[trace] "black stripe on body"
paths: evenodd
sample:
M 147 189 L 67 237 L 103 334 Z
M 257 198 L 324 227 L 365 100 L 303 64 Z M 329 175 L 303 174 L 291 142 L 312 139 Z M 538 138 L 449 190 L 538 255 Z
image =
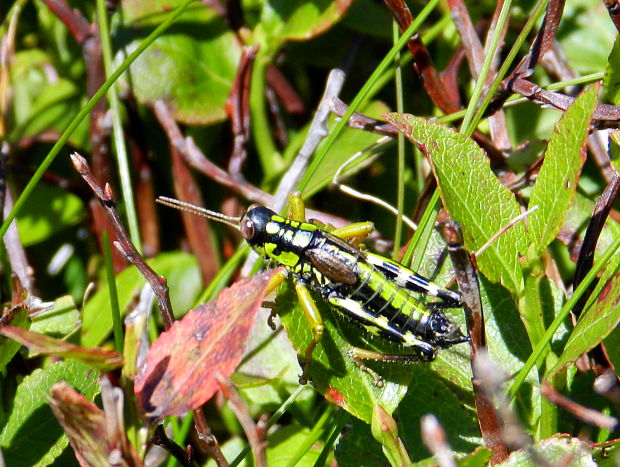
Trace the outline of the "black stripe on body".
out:
M 341 297 L 353 300 L 358 303 L 367 315 L 369 319 L 363 324 L 369 324 L 375 326 L 381 335 L 393 341 L 404 343 L 403 334 L 412 333 L 422 339 L 433 340 L 434 335 L 428 324 L 431 311 L 427 310 L 414 296 L 411 292 L 395 284 L 381 272 L 367 265 L 357 265 L 360 281 L 354 286 L 332 283 L 323 289 L 328 292 L 327 297 L 332 292 Z M 348 310 L 342 310 L 346 315 Z
M 400 264 L 376 254 L 372 253 L 368 253 L 366 258 L 367 262 L 383 273 L 388 278 L 400 286 L 414 292 L 439 298 L 442 301 L 437 303 L 438 306 L 458 308 L 462 306 L 462 298 L 459 292 L 443 288 L 434 283 L 428 279 L 420 275 Z

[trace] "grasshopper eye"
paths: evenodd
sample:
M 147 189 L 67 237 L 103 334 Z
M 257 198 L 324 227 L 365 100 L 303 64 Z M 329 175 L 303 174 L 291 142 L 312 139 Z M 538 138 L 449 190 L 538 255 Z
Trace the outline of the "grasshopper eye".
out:
M 255 232 L 254 224 L 251 219 L 247 218 L 242 220 L 240 227 L 240 231 L 242 235 L 246 240 L 250 240 L 254 236 Z

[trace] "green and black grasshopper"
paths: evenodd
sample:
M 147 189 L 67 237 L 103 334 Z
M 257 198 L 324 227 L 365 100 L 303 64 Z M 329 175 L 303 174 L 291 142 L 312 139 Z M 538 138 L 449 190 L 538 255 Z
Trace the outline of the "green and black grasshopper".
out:
M 386 361 L 432 361 L 438 348 L 444 348 L 468 341 L 457 325 L 451 322 L 440 309 L 462 307 L 461 293 L 440 287 L 397 262 L 362 249 L 357 245 L 373 230 L 372 223 L 359 223 L 331 231 L 317 223 L 306 222 L 303 204 L 299 196 L 293 195 L 289 205 L 289 218 L 285 218 L 260 205 L 253 205 L 239 218 L 231 217 L 170 198 L 159 197 L 160 203 L 230 225 L 238 229 L 251 247 L 260 255 L 284 267 L 292 277 L 301 306 L 312 331 L 313 339 L 304 353 L 303 373 L 301 380 L 305 381 L 312 354 L 324 331 L 323 320 L 307 288 L 318 293 L 339 312 L 365 328 L 369 332 L 402 345 L 409 352 L 402 355 L 389 355 L 357 348 L 351 350 L 351 356 L 358 364 L 362 358 Z M 415 294 L 430 296 L 439 300 L 428 304 L 421 303 Z M 283 281 L 287 274 L 281 274 L 271 285 L 272 290 Z

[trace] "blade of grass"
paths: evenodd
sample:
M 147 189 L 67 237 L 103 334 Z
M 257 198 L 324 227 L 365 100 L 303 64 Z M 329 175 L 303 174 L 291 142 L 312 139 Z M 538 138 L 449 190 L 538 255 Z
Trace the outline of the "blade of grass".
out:
M 115 350 L 122 354 L 124 346 L 123 339 L 123 328 L 117 291 L 116 284 L 116 279 L 114 274 L 114 270 L 108 232 L 105 229 L 102 233 L 102 239 L 106 276 L 108 287 L 110 300 L 112 321 L 113 325 L 113 331 L 115 346 Z
M 422 23 L 427 17 L 439 4 L 439 0 L 431 0 L 424 8 L 410 26 L 403 34 L 398 41 L 386 55 L 354 98 L 346 112 L 326 138 L 322 147 L 318 150 L 316 155 L 299 185 L 298 190 L 303 191 L 341 132 L 345 127 L 352 114 L 366 101 L 370 91 L 374 86 L 375 83 L 382 75 L 393 63 L 397 53 L 404 47 L 413 34 L 417 31 Z
M 519 34 L 502 65 L 499 70 L 495 79 L 489 88 L 482 102 L 478 108 L 476 113 L 469 123 L 469 128 L 472 132 L 477 126 L 494 95 L 508 71 L 519 51 L 521 47 L 525 42 L 530 32 L 542 14 L 545 6 L 547 2 L 544 0 L 540 0 L 536 5 L 526 24 Z M 475 101 L 472 99 L 469 107 L 476 106 Z M 500 29 L 499 22 L 496 30 Z
M 266 426 L 266 430 L 273 426 L 288 409 L 307 386 L 300 385 L 276 411 L 268 421 Z M 230 462 L 229 467 L 235 467 L 240 464 L 240 463 L 250 451 L 250 446 L 246 445 L 241 451 L 234 460 Z
M 486 83 L 486 79 L 491 68 L 504 28 L 512 4 L 511 0 L 504 0 L 496 26 L 493 35 L 477 80 L 464 118 L 461 127 L 461 133 L 469 136 L 472 134 L 477 123 L 473 118 Z
M 428 243 L 438 214 L 440 205 L 439 192 L 435 190 L 419 223 L 416 231 L 402 259 L 402 263 L 406 265 L 409 264 L 414 271 L 418 270 L 421 264 L 422 259 L 422 255 L 418 254 L 412 259 L 415 252 L 423 251 Z
M 513 399 L 532 368 L 538 362 L 546 355 L 545 351 L 549 349 L 549 344 L 554 334 L 566 318 L 572 309 L 597 275 L 610 260 L 620 246 L 620 237 L 618 237 L 604 253 L 589 272 L 570 298 L 564 305 L 562 309 L 548 328 L 542 339 L 538 343 L 530 356 L 524 365 L 519 371 L 516 376 L 513 383 L 508 392 L 508 398 Z
M 125 141 L 123 127 L 121 120 L 120 111 L 121 106 L 119 100 L 117 91 L 115 86 L 111 85 L 107 94 L 107 98 L 112 112 L 113 140 L 118 167 L 122 195 L 124 203 L 128 226 L 131 239 L 138 252 L 142 252 L 138 220 L 134 200 L 126 146 Z M 100 34 L 100 40 L 102 48 L 105 73 L 107 79 L 113 71 L 112 64 L 112 48 L 107 15 L 106 0 L 97 0 L 97 18 Z
M 392 256 L 394 259 L 398 259 L 401 241 L 402 232 L 405 188 L 404 183 L 405 161 L 405 139 L 403 133 L 398 133 L 397 142 L 398 147 L 397 152 L 398 156 L 397 181 L 397 206 L 398 214 L 396 218 L 396 222 L 393 251 Z M 400 59 L 400 50 L 394 58 L 395 66 L 396 66 L 394 79 L 395 87 L 397 112 L 404 113 L 403 98 L 403 90 L 402 71 L 399 65 Z M 393 39 L 394 43 L 398 43 L 399 33 L 398 24 L 393 20 Z
M 288 463 L 288 467 L 293 467 L 297 466 L 302 458 L 327 430 L 334 427 L 339 421 L 343 414 L 333 413 L 337 410 L 343 413 L 342 409 L 338 408 L 331 404 L 329 404 L 308 435 L 301 444 L 297 446 L 297 450 L 291 456 Z
M 144 50 L 152 44 L 154 40 L 173 24 L 194 0 L 188 0 L 175 10 L 171 12 L 161 24 L 138 45 L 138 46 L 122 63 L 110 76 L 99 89 L 71 121 L 58 140 L 44 159 L 14 204 L 13 208 L 0 227 L 0 237 L 4 236 L 10 225 L 25 204 L 37 184 L 56 157 L 67 141 L 81 122 L 89 113 L 95 105 L 105 94 L 112 85 L 120 76 L 138 57 Z

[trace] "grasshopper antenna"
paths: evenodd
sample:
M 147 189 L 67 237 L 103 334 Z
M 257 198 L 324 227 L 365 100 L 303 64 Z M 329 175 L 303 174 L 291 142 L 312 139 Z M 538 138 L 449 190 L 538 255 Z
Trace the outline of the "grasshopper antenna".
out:
M 240 224 L 241 218 L 229 216 L 197 206 L 193 204 L 181 201 L 180 200 L 163 196 L 159 196 L 156 201 L 161 204 L 182 211 L 198 215 L 205 218 L 223 223 L 232 227 L 238 230 L 240 229 Z

